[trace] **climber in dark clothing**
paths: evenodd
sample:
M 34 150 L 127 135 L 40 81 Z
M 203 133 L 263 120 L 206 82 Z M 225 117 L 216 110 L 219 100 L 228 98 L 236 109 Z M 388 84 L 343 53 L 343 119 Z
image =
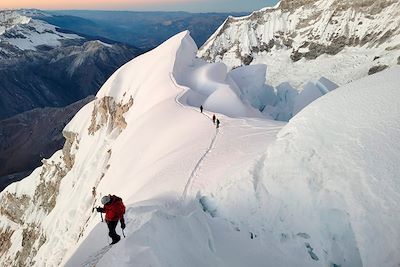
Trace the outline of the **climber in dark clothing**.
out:
M 112 244 L 118 243 L 121 238 L 116 232 L 116 226 L 120 220 L 122 230 L 125 229 L 125 223 L 124 219 L 125 207 L 120 197 L 113 195 L 107 195 L 102 198 L 101 201 L 104 206 L 103 208 L 99 207 L 95 209 L 99 212 L 105 213 L 105 220 L 107 224 L 109 231 L 109 235 L 112 239 Z
M 216 121 L 216 117 L 214 113 L 212 119 L 213 123 L 214 125 Z
M 201 114 L 203 111 L 203 106 L 201 104 L 200 108 Z
M 216 127 L 218 130 L 220 123 L 219 119 L 218 118 L 216 121 Z

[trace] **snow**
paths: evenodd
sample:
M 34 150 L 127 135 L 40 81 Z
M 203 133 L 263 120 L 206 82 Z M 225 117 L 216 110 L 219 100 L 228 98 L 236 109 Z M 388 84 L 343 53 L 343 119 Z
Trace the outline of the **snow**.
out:
M 14 31 L 18 31 L 24 35 L 24 38 L 16 37 L 18 38 L 2 38 L 6 41 L 22 50 L 36 50 L 36 46 L 45 45 L 53 47 L 61 46 L 60 40 L 65 39 L 80 39 L 81 37 L 77 35 L 73 34 L 67 34 L 61 33 L 56 31 L 56 27 L 54 26 L 39 20 L 35 20 L 31 19 L 28 25 L 34 29 L 18 25 L 13 28 Z
M 310 93 L 326 94 L 303 109 L 287 123 L 271 120 L 248 103 L 264 96 L 265 66 L 244 67 L 229 73 L 222 64 L 208 64 L 196 57 L 197 48 L 187 31 L 173 37 L 155 49 L 127 63 L 112 75 L 99 91 L 95 100 L 82 108 L 64 130 L 76 133 L 78 138 L 70 145 L 75 164 L 62 180 L 54 209 L 48 214 L 31 203 L 23 217 L 25 225 L 38 223 L 47 239 L 33 258 L 35 266 L 263 266 L 347 266 L 395 266 L 400 263 L 398 253 L 400 184 L 396 178 L 400 171 L 397 161 L 400 154 L 399 89 L 400 66 L 335 89 L 335 85 L 324 78 L 310 84 Z M 127 207 L 125 238 L 108 249 L 107 227 L 92 208 L 99 205 L 101 197 L 110 193 L 122 197 Z M 37 186 L 44 181 L 52 181 L 56 166 L 46 173 L 44 165 L 27 178 L 8 187 L 0 196 L 10 191 L 16 195 L 35 195 Z M 286 82 L 274 93 L 274 110 L 276 116 L 289 117 L 298 92 Z M 0 228 L 6 225 L 16 229 L 11 238 L 17 243 L 22 242 L 23 234 L 19 225 L 10 223 L 2 213 Z M 115 104 L 124 105 L 130 103 L 132 98 L 134 104 L 124 113 L 119 110 L 105 118 L 102 113 Z M 46 161 L 64 168 L 63 154 L 59 151 Z M 1 264 L 22 246 L 15 244 L 1 259 Z M 213 113 L 222 121 L 219 130 L 210 120 Z M 121 114 L 127 127 L 117 128 L 115 121 Z M 92 123 L 99 123 L 97 131 L 89 133 Z M 113 97 L 105 106 L 100 105 L 105 97 Z M 199 103 L 205 107 L 204 113 L 199 113 Z M 96 196 L 92 197 L 92 187 L 96 187 Z
M 299 95 L 295 97 L 293 108 L 293 115 L 297 114 L 298 112 L 318 98 L 324 95 L 337 88 L 338 86 L 334 83 L 323 77 L 318 80 L 319 81 L 314 82 L 310 82 L 305 85 L 302 91 L 300 91 Z
M 308 234 L 315 253 L 321 261 L 330 264 L 357 266 L 396 266 L 400 261 L 398 251 L 400 247 L 398 224 L 400 220 L 398 203 L 399 199 L 399 181 L 397 177 L 400 172 L 396 157 L 400 151 L 399 139 L 400 125 L 398 118 L 400 106 L 397 100 L 398 96 L 400 67 L 395 67 L 387 71 L 363 79 L 342 87 L 325 97 L 319 99 L 311 104 L 297 115 L 282 129 L 274 146 L 269 149 L 265 164 L 265 176 L 262 183 L 268 190 L 267 203 L 279 203 L 278 207 L 265 206 L 266 218 L 278 216 L 282 222 L 274 231 L 283 232 L 290 228 L 292 232 L 300 231 Z
M 108 44 L 99 40 L 96 40 L 94 41 L 101 45 L 107 47 L 111 48 L 112 47 L 114 46 L 110 44 Z
M 384 262 L 393 267 L 400 259 L 395 255 L 399 247 L 397 223 L 400 219 L 397 205 L 399 185 L 395 178 L 400 170 L 395 161 L 400 152 L 400 146 L 386 146 L 399 137 L 400 126 L 395 119 L 399 115 L 400 107 L 393 101 L 397 95 L 399 67 L 335 90 L 329 97 L 320 98 L 302 111 L 278 133 L 278 139 L 274 142 L 276 134 L 284 124 L 261 119 L 239 119 L 222 117 L 223 126 L 214 138 L 207 136 L 211 144 L 193 168 L 197 173 L 186 176 L 191 184 L 187 187 L 185 202 L 180 201 L 169 185 L 174 184 L 177 177 L 167 179 L 168 173 L 157 173 L 162 179 L 153 178 L 151 187 L 140 186 L 146 193 L 130 191 L 129 206 L 126 217 L 128 222 L 126 231 L 127 237 L 98 259 L 97 266 L 134 266 L 139 265 L 166 266 L 264 266 L 266 261 L 275 266 L 318 266 L 322 265 L 377 266 Z M 104 245 L 105 227 L 100 224 L 94 228 L 85 241 L 96 249 L 88 250 L 84 244 L 70 259 L 66 266 L 72 266 L 86 261 Z M 115 186 L 113 192 L 119 189 L 126 199 L 127 192 Z M 378 91 L 384 80 L 385 87 Z M 132 189 L 134 184 L 125 184 Z M 377 161 L 377 154 L 382 160 Z M 158 191 L 159 185 L 164 190 Z
M 259 65 L 243 66 L 235 69 L 229 72 L 229 76 L 233 79 L 240 89 L 241 98 L 246 100 L 254 107 L 261 110 L 267 105 L 271 105 L 275 104 L 276 98 L 275 92 L 273 87 L 266 84 L 266 79 L 267 67 L 264 63 Z
M 71 39 L 80 39 L 80 36 L 73 34 L 68 34 L 57 32 L 56 27 L 43 21 L 30 18 L 29 15 L 35 15 L 31 12 L 26 12 L 23 10 L 18 11 L 4 10 L 0 12 L 0 41 L 8 43 L 22 50 L 36 50 L 36 46 L 44 45 L 54 47 L 62 46 L 60 40 Z M 9 35 L 5 35 L 6 32 Z
M 20 24 L 27 24 L 32 20 L 28 17 L 19 15 L 18 13 L 10 10 L 2 10 L 4 11 L 0 11 L 0 35 L 1 35 L 6 31 L 14 27 L 15 25 Z

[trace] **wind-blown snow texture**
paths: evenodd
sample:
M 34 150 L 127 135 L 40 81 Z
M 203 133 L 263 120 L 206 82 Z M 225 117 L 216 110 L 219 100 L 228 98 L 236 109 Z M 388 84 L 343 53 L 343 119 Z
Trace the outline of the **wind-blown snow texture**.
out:
M 394 68 L 336 90 L 317 100 L 303 110 L 289 124 L 266 119 L 239 97 L 244 84 L 234 82 L 240 75 L 230 78 L 222 64 L 208 65 L 195 57 L 197 49 L 189 34 L 185 32 L 172 38 L 156 49 L 136 58 L 122 67 L 106 82 L 97 95 L 97 99 L 84 107 L 65 128 L 67 143 L 63 150 L 53 155 L 44 165 L 23 181 L 9 186 L 1 195 L 0 234 L 10 236 L 12 243 L 2 245 L 0 264 L 15 262 L 36 266 L 239 266 L 395 266 L 399 264 L 399 200 L 400 184 L 396 176 L 400 171 L 396 160 L 400 154 L 399 140 L 400 132 L 398 95 L 400 67 Z M 121 196 L 127 205 L 125 239 L 108 249 L 107 227 L 92 210 L 102 196 L 109 193 Z M 199 103 L 212 110 L 228 113 L 231 117 L 220 114 L 221 127 L 217 130 L 210 119 L 208 110 L 201 114 L 198 110 Z M 52 191 L 54 203 L 46 199 Z M 92 186 L 96 186 L 96 195 L 92 196 Z M 331 88 L 326 84 L 317 90 Z

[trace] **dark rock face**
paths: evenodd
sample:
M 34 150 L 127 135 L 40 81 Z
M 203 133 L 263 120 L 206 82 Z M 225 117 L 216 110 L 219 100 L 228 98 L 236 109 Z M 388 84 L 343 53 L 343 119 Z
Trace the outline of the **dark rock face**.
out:
M 65 126 L 84 105 L 94 99 L 93 95 L 63 108 L 38 108 L 15 116 L 11 118 L 0 121 L 0 192 L 9 184 L 22 178 L 27 176 L 33 169 L 41 165 L 41 159 L 50 157 L 56 151 L 62 149 L 65 140 L 61 132 Z
M 309 6 L 318 1 L 316 0 L 282 0 L 280 4 L 280 8 L 285 11 L 291 11 L 300 7 L 305 6 Z
M 387 65 L 376 65 L 378 66 L 373 66 L 373 67 L 369 69 L 368 74 L 369 75 L 371 75 L 384 70 L 390 66 Z
M 69 40 L 68 46 L 51 49 L 47 48 L 40 48 L 36 51 L 19 51 L 19 55 L 15 55 L 0 60 L 0 120 L 38 107 L 62 107 L 96 93 L 100 87 L 115 70 L 141 52 L 140 50 L 120 45 L 107 46 L 95 41 L 86 42 Z M 76 42 L 80 42 L 79 47 Z
M 251 65 L 249 64 L 253 61 L 253 57 L 250 55 L 246 55 L 246 56 L 242 58 L 242 61 L 244 65 Z
M 315 59 L 321 55 L 326 54 L 331 55 L 335 55 L 339 53 L 341 51 L 347 46 L 352 44 L 353 40 L 347 39 L 346 37 L 342 36 L 341 37 L 334 39 L 329 45 L 325 45 L 313 42 L 312 43 L 308 42 L 306 42 L 301 48 L 309 47 L 309 51 L 305 53 L 301 53 L 297 50 L 293 50 L 291 56 L 291 58 L 294 62 L 299 60 L 304 57 L 308 60 L 312 60 Z

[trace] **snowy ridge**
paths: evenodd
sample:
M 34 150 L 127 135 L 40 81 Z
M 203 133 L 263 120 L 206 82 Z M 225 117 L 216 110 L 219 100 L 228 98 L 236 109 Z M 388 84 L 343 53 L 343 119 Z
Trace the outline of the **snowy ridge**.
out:
M 18 24 L 25 24 L 29 23 L 31 19 L 28 17 L 19 15 L 17 12 L 13 11 L 1 11 L 0 14 L 0 35 L 4 34 L 4 32 L 14 27 Z
M 47 23 L 43 21 L 30 18 L 29 15 L 33 15 L 32 12 L 22 10 L 18 11 L 10 10 L 0 10 L 0 43 L 3 46 L 0 46 L 1 52 L 6 53 L 9 48 L 4 45 L 7 44 L 22 50 L 36 50 L 38 46 L 45 45 L 45 46 L 56 47 L 61 46 L 61 40 L 74 39 L 80 39 L 80 36 L 73 34 L 66 34 L 57 31 L 55 26 Z
M 301 1 L 283 0 L 275 7 L 253 12 L 250 16 L 237 18 L 229 17 L 225 22 L 209 39 L 199 51 L 199 56 L 211 62 L 224 62 L 230 69 L 238 66 L 263 63 L 268 65 L 269 81 L 271 85 L 276 86 L 283 82 L 289 81 L 295 87 L 301 87 L 311 80 L 316 80 L 324 76 L 340 85 L 347 83 L 365 76 L 370 72 L 374 72 L 373 67 L 380 69 L 398 64 L 400 55 L 400 19 L 400 2 L 388 0 L 382 1 L 359 0 L 355 1 L 329 0 L 307 0 Z
M 237 79 L 248 74 L 237 69 L 236 82 L 221 64 L 208 64 L 196 58 L 197 47 L 186 31 L 173 37 L 155 49 L 130 61 L 113 74 L 101 88 L 94 101 L 82 108 L 64 130 L 67 141 L 62 151 L 58 151 L 30 176 L 21 182 L 13 184 L 0 194 L 0 235 L 8 240 L 0 249 L 0 264 L 40 266 L 179 266 L 265 266 L 266 262 L 274 266 L 348 266 L 396 266 L 400 261 L 396 253 L 399 247 L 397 222 L 400 218 L 398 207 L 400 185 L 396 176 L 400 171 L 396 161 L 400 152 L 397 140 L 400 135 L 398 95 L 400 67 L 396 67 L 338 89 L 318 99 L 297 114 L 288 124 L 266 119 L 240 96 L 244 89 L 246 79 Z M 127 206 L 125 238 L 107 250 L 107 227 L 93 211 L 102 196 L 110 193 L 121 196 Z M 329 82 L 322 79 L 313 85 L 321 93 L 331 90 Z M 211 110 L 230 114 L 216 113 L 222 124 L 217 132 L 210 118 Z M 199 113 L 198 106 L 203 102 L 206 114 Z

